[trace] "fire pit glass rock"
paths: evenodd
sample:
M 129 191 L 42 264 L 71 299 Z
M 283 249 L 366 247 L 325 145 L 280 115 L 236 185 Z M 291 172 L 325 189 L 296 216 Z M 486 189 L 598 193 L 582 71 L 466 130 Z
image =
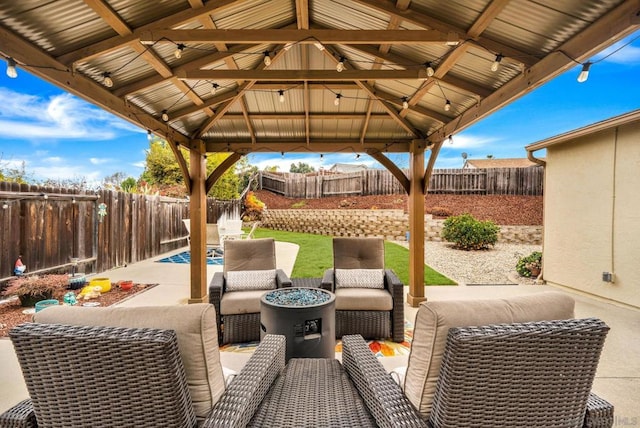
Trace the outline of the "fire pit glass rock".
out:
M 264 297 L 265 300 L 271 304 L 281 306 L 310 306 L 325 303 L 331 299 L 331 295 L 328 293 L 320 289 L 304 288 L 293 288 L 289 289 L 281 289 L 269 292 Z

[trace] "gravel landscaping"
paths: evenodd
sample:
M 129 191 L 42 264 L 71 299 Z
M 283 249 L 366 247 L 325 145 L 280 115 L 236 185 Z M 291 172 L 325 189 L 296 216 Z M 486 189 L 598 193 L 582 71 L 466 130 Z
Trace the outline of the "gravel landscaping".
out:
M 534 251 L 541 251 L 541 246 L 537 245 L 515 244 L 505 244 L 497 243 L 494 248 L 488 250 L 474 251 L 466 251 L 454 249 L 451 243 L 427 241 L 425 245 L 425 263 L 437 271 L 457 282 L 461 285 L 534 284 L 536 279 L 522 277 L 516 272 L 515 267 L 519 258 L 528 255 Z M 398 244 L 408 247 L 408 242 L 398 242 Z

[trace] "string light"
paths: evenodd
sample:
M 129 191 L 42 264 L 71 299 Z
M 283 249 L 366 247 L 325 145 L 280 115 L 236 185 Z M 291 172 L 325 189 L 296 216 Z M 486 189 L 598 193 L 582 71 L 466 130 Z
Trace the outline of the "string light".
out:
M 433 67 L 431 62 L 427 62 L 425 65 L 426 69 L 426 72 L 428 77 L 432 77 L 434 75 L 435 71 Z
M 452 135 L 450 135 L 448 136 L 449 144 L 453 145 L 453 139 Z
M 152 140 L 152 134 L 151 130 L 147 130 L 147 138 L 150 143 Z
M 284 103 L 285 102 L 284 91 L 285 90 L 280 90 L 278 91 L 279 97 L 279 101 L 280 103 Z
M 582 65 L 582 68 L 580 73 L 578 76 L 577 81 L 580 83 L 587 81 L 589 74 L 589 70 L 592 63 L 588 61 Z
M 272 61 L 270 55 L 268 51 L 265 51 L 264 54 L 264 62 L 265 66 L 269 67 L 271 65 Z
M 6 74 L 9 78 L 16 78 L 17 76 L 16 63 L 14 59 L 10 57 L 7 59 L 7 63 Z
M 345 65 L 344 63 L 345 59 L 346 58 L 341 56 L 339 62 L 338 62 L 336 67 L 336 71 L 340 73 L 341 72 L 345 69 Z
M 162 111 L 162 113 L 161 117 L 164 122 L 168 122 L 169 120 L 169 116 L 167 111 L 166 109 Z
M 214 95 L 215 95 L 217 91 L 220 86 L 219 84 L 215 83 L 213 83 L 211 89 L 211 94 Z
M 360 157 L 360 154 L 359 153 L 355 155 L 357 156 L 355 158 L 357 161 Z
M 321 152 L 320 157 L 320 159 L 323 159 L 323 155 Z
M 9 206 L 7 202 L 4 202 L 2 206 L 2 208 L 6 210 L 7 208 L 8 210 Z
M 336 98 L 334 100 L 334 104 L 335 106 L 339 106 L 340 104 L 341 94 L 336 94 Z
M 402 106 L 404 110 L 407 110 L 409 107 L 409 105 L 407 97 L 406 96 L 402 98 Z
M 451 110 L 451 103 L 447 98 L 444 108 L 444 110 L 447 111 L 447 112 Z
M 175 58 L 178 59 L 182 58 L 182 54 L 186 46 L 184 44 L 180 43 L 181 44 L 177 44 L 177 47 L 174 53 Z
M 102 76 L 103 76 L 103 84 L 108 88 L 109 88 L 113 87 L 113 81 L 111 77 L 111 73 L 107 72 L 104 72 Z
M 495 72 L 497 71 L 502 60 L 503 59 L 503 55 L 501 54 L 497 54 L 493 63 L 492 62 L 491 71 Z

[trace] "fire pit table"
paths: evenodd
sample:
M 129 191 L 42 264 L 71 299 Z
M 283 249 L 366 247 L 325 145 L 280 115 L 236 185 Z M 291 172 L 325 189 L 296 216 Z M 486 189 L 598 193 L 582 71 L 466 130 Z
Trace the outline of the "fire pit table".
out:
M 261 299 L 261 311 L 260 315 L 261 331 L 261 339 L 267 334 L 277 334 L 286 336 L 286 362 L 291 358 L 335 358 L 335 294 L 322 289 L 299 287 L 292 287 L 279 289 L 265 293 Z

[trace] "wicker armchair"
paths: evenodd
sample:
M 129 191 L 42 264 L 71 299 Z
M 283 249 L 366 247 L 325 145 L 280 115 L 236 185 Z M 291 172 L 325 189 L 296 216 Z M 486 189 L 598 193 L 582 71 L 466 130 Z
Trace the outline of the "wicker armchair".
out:
M 10 333 L 26 382 L 30 398 L 21 402 L 0 416 L 0 427 L 33 427 L 156 426 L 195 427 L 197 423 L 176 334 L 173 330 L 100 326 L 77 326 L 58 324 L 27 323 L 14 328 Z M 245 426 L 284 367 L 285 341 L 283 336 L 267 335 L 245 367 L 234 379 L 211 411 L 218 419 L 200 421 L 208 426 Z M 229 402 L 227 396 L 231 396 L 241 412 L 224 406 Z
M 404 338 L 404 286 L 392 270 L 384 268 L 384 241 L 380 238 L 333 238 L 334 268 L 325 271 L 322 282 L 322 288 L 336 293 L 336 337 L 340 338 L 345 335 L 358 334 L 367 339 L 390 338 L 396 342 L 402 342 Z M 370 272 L 378 277 L 379 285 L 366 282 Z M 341 281 L 340 276 L 353 278 L 353 280 Z
M 282 269 L 276 269 L 275 241 L 271 239 L 253 239 L 249 240 L 224 240 L 224 265 L 223 272 L 216 272 L 209 286 L 209 302 L 214 305 L 216 311 L 218 331 L 219 344 L 260 341 L 260 299 L 263 293 L 273 288 L 290 287 L 291 281 Z M 267 283 L 263 282 L 258 278 L 264 274 L 268 274 Z M 232 285 L 230 277 L 235 278 Z

